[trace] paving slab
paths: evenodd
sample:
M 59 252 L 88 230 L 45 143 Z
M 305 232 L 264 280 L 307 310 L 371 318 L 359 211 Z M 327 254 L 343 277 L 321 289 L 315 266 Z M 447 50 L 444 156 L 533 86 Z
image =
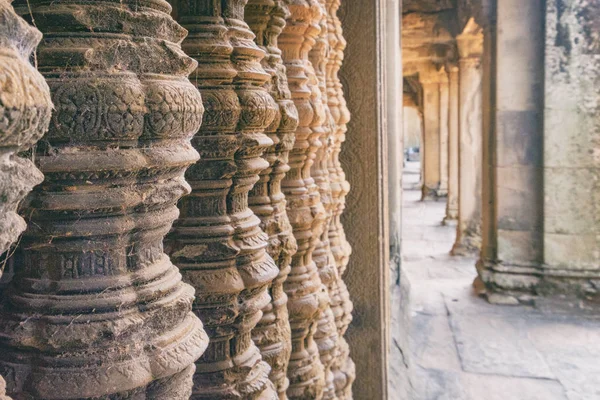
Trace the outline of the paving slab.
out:
M 464 374 L 462 377 L 462 385 L 466 392 L 469 399 L 478 400 L 568 400 L 563 386 L 558 382 L 553 380 L 535 379 L 518 379 L 499 376 L 472 374 Z
M 511 320 L 502 316 L 484 315 L 469 315 L 450 315 L 450 322 L 458 350 L 463 370 L 467 372 L 474 372 L 482 374 L 492 374 L 505 376 L 554 379 L 555 377 L 545 360 L 528 337 L 526 332 L 518 328 L 518 321 Z

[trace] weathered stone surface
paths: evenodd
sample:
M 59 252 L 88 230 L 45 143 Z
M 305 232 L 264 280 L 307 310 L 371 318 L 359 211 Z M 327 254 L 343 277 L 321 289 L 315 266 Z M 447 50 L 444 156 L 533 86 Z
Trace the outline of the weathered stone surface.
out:
M 179 47 L 186 32 L 170 18 L 170 4 L 160 0 L 140 6 L 137 2 L 119 1 L 98 3 L 82 1 L 56 4 L 41 1 L 17 1 L 14 8 L 46 34 L 37 54 L 38 67 L 48 82 L 55 107 L 50 129 L 35 151 L 36 161 L 46 180 L 32 192 L 23 212 L 29 224 L 14 257 L 15 275 L 0 306 L 0 369 L 7 380 L 8 392 L 21 398 L 68 399 L 99 398 L 190 398 L 193 363 L 208 345 L 200 320 L 191 313 L 193 289 L 182 282 L 180 273 L 163 252 L 163 238 L 178 214 L 176 201 L 190 190 L 183 173 L 198 157 L 189 140 L 201 123 L 202 105 L 200 95 L 186 78 L 196 65 Z
M 331 367 L 337 396 L 340 400 L 352 398 L 352 384 L 355 378 L 355 365 L 349 356 L 350 350 L 344 335 L 352 319 L 352 304 L 347 287 L 342 277 L 347 267 L 352 250 L 347 240 L 341 220 L 341 216 L 345 208 L 345 198 L 351 188 L 346 179 L 339 157 L 345 137 L 350 116 L 346 103 L 342 86 L 338 73 L 343 61 L 346 44 L 338 14 L 340 0 L 331 0 L 326 2 L 327 12 L 327 25 L 329 50 L 326 66 L 327 104 L 331 119 L 330 149 L 327 155 L 327 163 L 329 176 L 331 217 L 327 228 L 331 251 L 334 258 L 337 271 L 329 287 L 331 306 L 338 332 L 338 354 Z
M 483 36 L 481 30 L 473 20 L 465 29 L 457 39 L 458 50 L 460 54 L 459 63 L 459 100 L 460 104 L 459 127 L 460 132 L 459 157 L 459 210 L 456 240 L 452 250 L 453 255 L 475 255 L 481 250 L 482 188 L 482 127 L 482 74 L 481 53 L 483 49 Z
M 279 113 L 279 108 L 265 87 L 271 76 L 259 64 L 266 54 L 253 41 L 254 35 L 244 21 L 245 1 L 194 0 L 177 2 L 177 19 L 191 32 L 183 44 L 184 50 L 199 62 L 193 81 L 202 94 L 206 111 L 203 124 L 192 143 L 201 154 L 200 161 L 190 168 L 186 175 L 192 186 L 192 194 L 181 201 L 181 215 L 169 237 L 169 249 L 175 263 L 181 268 L 185 279 L 196 288 L 195 313 L 204 321 L 210 340 L 209 347 L 197 363 L 192 399 L 277 399 L 274 386 L 268 379 L 270 368 L 251 339 L 251 331 L 261 319 L 263 309 L 270 304 L 268 288 L 279 273 L 278 267 L 267 253 L 268 237 L 260 228 L 260 220 L 248 206 L 248 193 L 259 178 L 259 173 L 270 165 L 259 156 L 274 143 L 263 133 Z
M 450 65 L 447 69 L 449 80 L 449 107 L 448 124 L 449 128 L 448 147 L 448 195 L 446 213 L 443 223 L 449 223 L 458 219 L 459 207 L 459 96 L 459 73 L 457 65 Z
M 403 6 L 402 11 L 403 13 L 416 12 L 424 12 L 431 13 L 449 9 L 452 9 L 455 5 L 452 0 L 403 0 Z
M 286 196 L 288 214 L 299 249 L 292 260 L 291 272 L 283 287 L 288 295 L 288 307 L 292 332 L 292 351 L 288 373 L 290 384 L 287 394 L 292 399 L 319 399 L 323 397 L 324 383 L 324 369 L 319 357 L 318 349 L 314 340 L 314 334 L 320 314 L 327 307 L 327 295 L 322 290 L 322 285 L 317 266 L 313 258 L 313 253 L 324 228 L 326 214 L 321 201 L 319 191 L 311 172 L 311 168 L 316 152 L 321 145 L 318 139 L 323 133 L 316 128 L 320 121 L 317 106 L 311 97 L 319 90 L 316 81 L 311 82 L 309 52 L 314 45 L 320 29 L 318 24 L 322 16 L 322 9 L 317 1 L 293 0 L 288 2 L 290 14 L 279 41 L 282 51 L 291 93 L 299 115 L 299 124 L 296 130 L 296 141 L 290 153 L 290 169 L 282 183 L 282 189 Z
M 294 142 L 294 133 L 298 123 L 298 113 L 292 100 L 287 81 L 286 70 L 281 57 L 281 51 L 278 47 L 278 38 L 285 24 L 285 19 L 289 14 L 287 6 L 282 0 L 250 0 L 246 7 L 245 19 L 256 36 L 255 42 L 267 54 L 262 63 L 265 70 L 271 75 L 271 80 L 265 86 L 278 105 L 278 114 L 265 132 L 273 141 L 273 145 L 266 150 L 264 156 L 271 166 L 261 172 L 259 180 L 250 192 L 249 204 L 254 212 L 261 220 L 261 227 L 269 237 L 268 252 L 279 268 L 279 274 L 270 287 L 271 303 L 263 309 L 262 319 L 252 331 L 253 339 L 261 351 L 262 357 L 271 367 L 270 379 L 274 384 L 281 400 L 287 399 L 286 391 L 289 386 L 287 375 L 287 369 L 291 352 L 291 332 L 287 307 L 287 296 L 283 289 L 283 285 L 290 271 L 291 260 L 297 249 L 296 243 L 286 211 L 286 201 L 281 189 L 281 182 L 289 168 L 288 162 L 289 154 Z
M 332 193 L 328 165 L 329 152 L 331 153 L 333 120 L 328 106 L 326 81 L 327 75 L 327 56 L 330 51 L 328 36 L 327 13 L 325 0 L 320 0 L 321 14 L 319 25 L 320 30 L 315 43 L 309 54 L 311 66 L 309 70 L 309 78 L 312 83 L 312 101 L 315 106 L 315 115 L 312 126 L 313 132 L 319 132 L 321 136 L 314 138 L 322 143 L 316 152 L 314 162 L 311 168 L 311 173 L 319 190 L 321 202 L 326 213 L 323 230 L 313 255 L 323 285 L 322 289 L 327 297 L 327 305 L 320 316 L 315 334 L 315 340 L 319 349 L 320 358 L 324 367 L 325 381 L 325 387 L 323 399 L 337 399 L 333 375 L 331 368 L 338 352 L 338 332 L 331 306 L 333 286 L 338 280 L 338 273 L 337 268 L 330 244 L 328 227 L 332 216 Z
M 353 301 L 352 322 L 346 334 L 356 365 L 356 380 L 352 387 L 353 396 L 358 399 L 371 399 L 388 398 L 387 380 L 389 375 L 389 332 L 390 254 L 390 236 L 388 230 L 388 195 L 386 186 L 388 177 L 387 148 L 387 135 L 400 135 L 399 131 L 389 132 L 384 121 L 389 111 L 386 107 L 388 91 L 384 77 L 385 66 L 375 60 L 384 60 L 387 34 L 397 34 L 397 30 L 386 31 L 387 26 L 385 12 L 400 12 L 397 8 L 388 7 L 387 1 L 353 0 L 342 2 L 338 13 L 348 45 L 344 51 L 344 59 L 339 74 L 352 118 L 348 123 L 348 131 L 340 157 L 346 178 L 352 187 L 352 194 L 345 198 L 345 210 L 342 216 L 346 236 L 353 249 L 344 277 Z M 367 165 L 360 160 L 371 160 Z
M 42 77 L 30 64 L 29 58 L 41 39 L 41 33 L 18 17 L 7 0 L 0 0 L 0 178 L 0 255 L 8 250 L 9 246 L 14 243 L 25 228 L 25 222 L 17 213 L 17 205 L 29 191 L 43 180 L 43 176 L 29 159 L 17 155 L 17 152 L 26 150 L 39 139 L 47 129 L 50 120 L 51 104 L 48 87 Z
M 15 242 L 26 226 L 25 222 L 17 213 L 18 204 L 34 185 L 41 183 L 43 176 L 30 159 L 21 157 L 16 153 L 26 150 L 38 140 L 46 131 L 50 121 L 52 105 L 48 86 L 39 73 L 30 65 L 29 58 L 41 39 L 41 35 L 38 30 L 30 26 L 15 13 L 9 1 L 0 0 L 0 278 L 8 255 L 2 255 Z M 6 394 L 6 383 L 0 375 L 0 400 L 9 400 Z

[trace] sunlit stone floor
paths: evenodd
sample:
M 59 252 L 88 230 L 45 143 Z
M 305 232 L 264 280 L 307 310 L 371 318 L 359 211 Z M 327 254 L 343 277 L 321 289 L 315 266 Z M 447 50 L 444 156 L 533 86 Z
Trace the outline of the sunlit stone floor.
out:
M 455 227 L 441 225 L 445 208 L 444 202 L 421 202 L 419 190 L 415 190 L 418 179 L 419 163 L 407 163 L 404 176 L 403 239 L 402 273 L 399 286 L 393 288 L 393 304 L 392 321 L 394 328 L 392 346 L 390 398 L 396 400 L 497 400 L 600 400 L 600 312 L 587 312 L 557 305 L 554 301 L 539 302 L 536 307 L 492 305 L 474 294 L 471 284 L 475 275 L 475 258 L 457 258 L 448 256 L 455 234 Z

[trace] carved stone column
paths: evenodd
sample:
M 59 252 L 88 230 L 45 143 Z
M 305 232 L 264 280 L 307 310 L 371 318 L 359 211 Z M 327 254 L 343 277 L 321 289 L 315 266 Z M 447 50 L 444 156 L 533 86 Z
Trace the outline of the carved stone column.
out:
M 0 369 L 7 380 L 9 393 L 46 399 L 121 398 L 189 399 L 193 364 L 208 344 L 200 321 L 191 312 L 193 288 L 182 282 L 180 273 L 163 252 L 163 238 L 179 213 L 175 202 L 190 190 L 183 173 L 198 157 L 189 140 L 201 123 L 202 109 L 201 97 L 186 77 L 196 66 L 179 48 L 186 32 L 170 18 L 170 4 L 160 0 L 140 6 L 136 1 L 50 3 L 43 0 L 16 1 L 17 12 L 32 20 L 45 35 L 38 52 L 39 69 L 49 84 L 55 109 L 48 133 L 37 147 L 35 158 L 46 180 L 32 192 L 23 213 L 30 221 L 14 259 L 16 273 L 0 309 Z
M 280 399 L 287 399 L 286 391 L 289 386 L 287 371 L 291 350 L 291 334 L 287 304 L 287 296 L 283 289 L 283 285 L 290 271 L 291 260 L 297 249 L 296 243 L 286 211 L 286 201 L 281 189 L 281 182 L 289 168 L 288 162 L 289 154 L 294 142 L 294 133 L 298 123 L 298 115 L 288 87 L 286 72 L 278 45 L 278 38 L 285 24 L 285 20 L 290 14 L 283 0 L 250 0 L 246 8 L 245 18 L 256 36 L 255 42 L 267 55 L 262 62 L 263 67 L 271 76 L 271 80 L 266 84 L 266 88 L 279 106 L 277 116 L 265 132 L 273 141 L 273 145 L 265 151 L 265 157 L 271 166 L 261 172 L 259 181 L 250 192 L 249 203 L 251 208 L 261 220 L 261 227 L 269 236 L 268 252 L 279 268 L 279 274 L 270 287 L 271 303 L 263 309 L 263 317 L 252 333 L 253 339 L 261 351 L 262 357 L 271 367 L 270 380 L 274 383 Z
M 326 81 L 327 77 L 327 56 L 330 51 L 328 37 L 328 29 L 326 4 L 324 0 L 319 0 L 322 13 L 319 22 L 320 31 L 315 44 L 309 54 L 310 63 L 309 76 L 312 83 L 312 102 L 315 107 L 315 118 L 312 125 L 313 132 L 320 132 L 321 136 L 316 139 L 322 142 L 315 155 L 315 160 L 311 169 L 311 173 L 319 190 L 321 200 L 325 213 L 325 220 L 320 239 L 313 254 L 319 273 L 328 302 L 320 317 L 315 335 L 315 340 L 319 349 L 320 358 L 324 367 L 325 381 L 325 387 L 323 399 L 336 399 L 336 394 L 333 375 L 331 367 L 337 355 L 338 349 L 338 332 L 331 306 L 331 297 L 338 279 L 338 273 L 334 257 L 332 253 L 329 238 L 329 226 L 332 214 L 332 193 L 328 165 L 328 161 L 332 146 L 332 128 L 333 120 L 328 106 Z
M 182 0 L 177 3 L 178 20 L 191 32 L 183 44 L 184 51 L 200 62 L 192 79 L 202 94 L 206 111 L 203 125 L 192 141 L 202 158 L 188 171 L 187 176 L 192 185 L 192 194 L 181 201 L 181 216 L 169 238 L 169 247 L 174 261 L 181 268 L 185 279 L 196 288 L 195 312 L 204 321 L 210 340 L 208 349 L 197 363 L 192 399 L 271 399 L 277 397 L 273 385 L 267 378 L 271 368 L 265 363 L 251 337 L 251 331 L 261 319 L 262 311 L 270 302 L 268 287 L 280 271 L 266 251 L 268 237 L 260 228 L 260 220 L 248 206 L 248 193 L 259 178 L 259 173 L 270 165 L 259 156 L 274 142 L 263 133 L 278 113 L 278 107 L 264 86 L 272 78 L 259 64 L 265 53 L 253 43 L 254 36 L 243 20 L 245 1 Z
M 449 104 L 448 129 L 449 133 L 448 138 L 448 197 L 445 217 L 444 222 L 447 223 L 454 221 L 458 218 L 459 197 L 459 117 L 459 97 L 458 66 L 451 66 L 448 68 L 449 82 Z
M 439 98 L 440 105 L 439 108 L 439 140 L 440 150 L 439 155 L 440 177 L 440 186 L 438 192 L 439 196 L 448 196 L 449 174 L 449 155 L 448 151 L 449 147 L 449 86 L 448 75 L 445 69 L 440 70 L 439 91 L 440 91 Z
M 320 5 L 312 0 L 289 0 L 290 15 L 280 38 L 280 42 L 292 97 L 298 110 L 299 120 L 294 147 L 290 153 L 290 170 L 281 184 L 287 200 L 287 209 L 299 250 L 292 259 L 291 272 L 283 287 L 288 295 L 288 307 L 292 332 L 292 352 L 288 369 L 290 384 L 287 394 L 292 399 L 322 399 L 324 387 L 324 369 L 319 357 L 318 349 L 314 340 L 314 334 L 319 316 L 327 304 L 327 298 L 322 291 L 322 284 L 316 264 L 313 258 L 313 252 L 324 228 L 325 214 L 319 195 L 319 191 L 311 174 L 311 168 L 315 154 L 320 144 L 318 139 L 322 134 L 317 125 L 320 117 L 315 115 L 317 105 L 311 99 L 314 85 L 309 82 L 309 52 L 313 46 L 320 29 L 318 24 L 322 13 Z
M 462 255 L 477 254 L 481 247 L 481 216 L 482 194 L 482 147 L 483 143 L 482 102 L 482 75 L 481 56 L 483 48 L 483 34 L 473 21 L 457 39 L 459 53 L 459 132 L 460 139 L 459 150 L 459 212 L 456 241 L 452 250 L 453 255 Z
M 0 278 L 6 255 L 2 256 L 17 239 L 27 225 L 17 213 L 18 204 L 33 187 L 43 181 L 43 175 L 29 159 L 16 155 L 20 151 L 26 150 L 38 140 L 47 129 L 50 121 L 52 105 L 48 86 L 41 75 L 31 66 L 29 59 L 42 37 L 41 33 L 17 16 L 8 0 L 0 0 Z M 6 383 L 0 375 L 0 400 L 9 400 L 5 395 Z
M 25 222 L 17 213 L 17 206 L 22 199 L 32 188 L 43 180 L 43 176 L 29 159 L 17 156 L 18 152 L 27 149 L 39 139 L 47 129 L 50 120 L 51 104 L 48 86 L 40 75 L 29 63 L 29 58 L 41 39 L 41 33 L 16 15 L 8 0 L 0 0 L 0 212 L 0 255 L 8 250 L 9 246 L 14 243 L 25 228 Z
M 351 252 L 351 248 L 346 238 L 343 225 L 340 218 L 345 206 L 345 198 L 350 188 L 341 165 L 339 157 L 342 145 L 345 140 L 346 126 L 350 118 L 350 114 L 346 104 L 341 82 L 338 75 L 342 62 L 346 45 L 342 30 L 341 23 L 337 15 L 341 0 L 328 0 L 327 5 L 327 24 L 329 47 L 329 53 L 326 66 L 327 104 L 332 118 L 331 149 L 328 156 L 329 180 L 331 191 L 331 216 L 328 228 L 330 245 L 337 270 L 337 276 L 329 291 L 332 309 L 338 332 L 338 354 L 331 367 L 334 378 L 337 399 L 352 399 L 352 386 L 355 376 L 355 367 L 349 356 L 349 345 L 343 337 L 352 319 L 352 305 L 346 284 L 341 278 L 347 266 Z

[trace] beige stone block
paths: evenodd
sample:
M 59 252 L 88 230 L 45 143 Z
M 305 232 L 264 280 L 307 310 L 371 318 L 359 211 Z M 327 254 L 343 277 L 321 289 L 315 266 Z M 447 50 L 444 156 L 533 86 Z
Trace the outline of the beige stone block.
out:
M 519 231 L 503 230 L 499 229 L 497 238 L 498 250 L 498 259 L 504 264 L 520 264 L 535 263 L 541 260 L 542 250 L 541 233 L 534 231 Z
M 585 114 L 572 110 L 564 109 L 546 109 L 545 116 L 544 131 L 544 166 L 557 167 L 600 167 L 600 127 L 597 114 Z
M 568 168 L 545 168 L 544 173 L 544 213 L 545 231 L 549 233 L 564 234 L 600 234 L 600 218 L 598 201 L 600 197 L 598 190 L 600 182 L 600 169 Z
M 497 162 L 499 166 L 510 166 L 515 164 L 529 166 L 541 166 L 543 162 L 543 138 L 542 113 L 534 110 L 529 111 L 499 111 L 497 114 Z
M 541 229 L 542 219 L 541 199 L 542 187 L 541 176 L 542 172 L 540 169 L 522 166 L 515 166 L 504 168 L 497 168 L 497 194 L 496 198 L 497 206 L 497 221 L 499 229 L 518 230 L 533 230 L 537 227 Z
M 498 87 L 518 88 L 518 90 L 499 90 L 497 100 L 497 106 L 499 110 L 510 110 L 519 111 L 535 109 L 543 93 L 543 84 L 544 74 L 540 73 L 543 69 L 543 56 L 539 50 L 544 48 L 543 37 L 538 34 L 539 27 L 543 26 L 542 15 L 538 10 L 544 6 L 541 0 L 518 1 L 518 6 L 512 1 L 498 1 L 498 21 L 497 50 L 500 55 L 497 59 L 497 83 Z
M 546 233 L 544 236 L 544 257 L 546 266 L 550 268 L 575 269 L 600 270 L 600 236 L 596 235 L 573 235 Z

